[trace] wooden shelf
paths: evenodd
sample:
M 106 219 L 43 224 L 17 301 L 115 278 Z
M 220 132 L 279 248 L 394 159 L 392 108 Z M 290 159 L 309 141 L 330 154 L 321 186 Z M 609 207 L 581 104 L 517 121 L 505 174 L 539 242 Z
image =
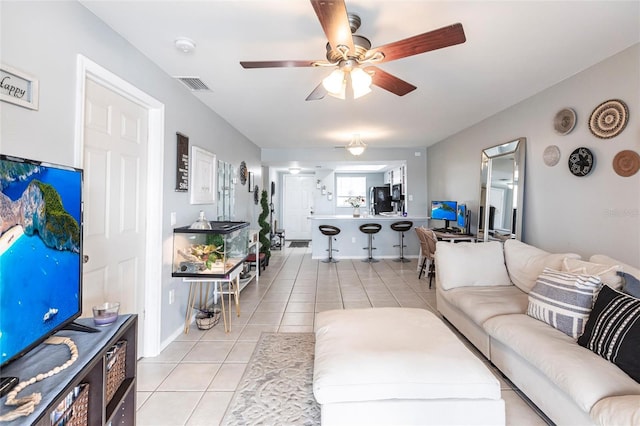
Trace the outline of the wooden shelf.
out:
M 85 333 L 73 331 L 61 331 L 57 335 L 69 337 L 76 343 L 80 355 L 77 361 L 66 370 L 28 387 L 17 396 L 21 397 L 37 391 L 42 394 L 42 400 L 33 413 L 26 417 L 21 417 L 11 422 L 3 423 L 3 426 L 33 425 L 44 426 L 51 426 L 51 414 L 75 387 L 84 383 L 89 384 L 88 405 L 88 425 L 95 426 L 135 425 L 137 357 L 137 315 L 122 315 L 115 324 L 105 327 L 97 327 L 99 333 Z M 68 357 L 60 347 L 43 344 L 3 369 L 3 375 L 20 376 L 23 381 L 38 372 L 46 371 L 59 363 L 62 357 Z M 125 358 L 125 378 L 109 402 L 105 401 L 106 383 L 107 352 L 117 343 L 125 339 L 127 343 Z M 93 326 L 91 318 L 76 321 L 84 325 Z M 0 400 L 3 407 L 6 397 Z

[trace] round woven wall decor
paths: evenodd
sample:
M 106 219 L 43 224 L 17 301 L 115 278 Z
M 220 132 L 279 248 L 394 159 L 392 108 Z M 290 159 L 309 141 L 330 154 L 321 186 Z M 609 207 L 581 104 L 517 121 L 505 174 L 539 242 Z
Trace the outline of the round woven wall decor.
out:
M 591 132 L 597 137 L 604 139 L 613 138 L 622 132 L 626 126 L 628 119 L 628 109 L 626 104 L 620 100 L 609 100 L 602 103 L 594 109 L 589 120 L 589 127 Z
M 576 114 L 574 110 L 570 108 L 564 108 L 557 113 L 554 119 L 554 128 L 556 132 L 562 135 L 565 135 L 571 132 L 575 126 L 576 122 Z
M 552 167 L 558 164 L 560 157 L 560 151 L 558 146 L 554 145 L 551 145 L 546 147 L 543 153 L 543 160 L 546 165 Z
M 617 174 L 623 177 L 629 177 L 637 173 L 640 168 L 640 156 L 637 152 L 630 150 L 624 150 L 615 155 L 613 162 L 613 168 Z

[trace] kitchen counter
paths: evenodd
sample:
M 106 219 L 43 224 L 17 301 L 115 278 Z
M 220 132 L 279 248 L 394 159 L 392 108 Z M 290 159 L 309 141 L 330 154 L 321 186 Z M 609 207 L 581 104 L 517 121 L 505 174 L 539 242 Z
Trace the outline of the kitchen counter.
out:
M 342 231 L 334 237 L 333 248 L 338 250 L 332 256 L 337 259 L 366 259 L 367 253 L 368 235 L 359 230 L 359 226 L 365 223 L 378 223 L 383 226 L 379 233 L 374 235 L 373 245 L 376 249 L 373 253 L 373 257 L 380 259 L 386 258 L 390 259 L 399 258 L 400 233 L 391 229 L 390 225 L 395 222 L 407 220 L 413 222 L 414 226 L 427 226 L 428 217 L 412 215 L 405 217 L 398 215 L 371 215 L 355 217 L 351 215 L 314 215 L 307 218 L 312 221 L 312 259 L 326 259 L 328 255 L 328 237 L 319 232 L 319 226 L 324 224 L 338 227 Z M 413 228 L 405 233 L 404 245 L 404 257 L 409 258 L 418 258 L 420 246 L 416 233 Z

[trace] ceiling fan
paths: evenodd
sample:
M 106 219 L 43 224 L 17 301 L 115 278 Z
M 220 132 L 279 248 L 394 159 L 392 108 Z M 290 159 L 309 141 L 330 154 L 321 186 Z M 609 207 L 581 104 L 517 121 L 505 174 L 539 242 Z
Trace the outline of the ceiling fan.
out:
M 357 98 L 371 92 L 370 85 L 375 85 L 397 95 L 402 96 L 416 89 L 414 85 L 386 72 L 374 65 L 466 42 L 462 25 L 458 23 L 381 46 L 372 48 L 371 43 L 367 38 L 355 34 L 361 23 L 360 16 L 347 12 L 344 0 L 311 0 L 312 5 L 328 40 L 326 60 L 240 61 L 241 66 L 246 69 L 288 67 L 311 67 L 320 66 L 337 68 L 316 87 L 305 100 L 320 100 L 328 94 L 342 99 L 346 98 L 347 89 Z

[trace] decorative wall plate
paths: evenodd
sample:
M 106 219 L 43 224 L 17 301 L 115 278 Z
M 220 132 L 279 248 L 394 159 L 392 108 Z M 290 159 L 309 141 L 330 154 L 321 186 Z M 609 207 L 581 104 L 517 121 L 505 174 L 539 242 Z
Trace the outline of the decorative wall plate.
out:
M 560 150 L 558 146 L 554 145 L 550 145 L 545 148 L 543 155 L 543 160 L 546 165 L 551 167 L 557 165 L 559 161 L 560 157 Z
M 606 101 L 597 106 L 592 113 L 589 120 L 589 127 L 592 133 L 597 137 L 604 139 L 613 138 L 622 132 L 626 126 L 628 119 L 628 107 L 623 101 L 615 99 Z
M 256 206 L 259 202 L 259 189 L 258 185 L 255 185 L 254 190 L 254 203 Z
M 616 154 L 613 160 L 613 168 L 617 174 L 623 177 L 628 177 L 632 176 L 637 173 L 640 168 L 640 156 L 637 152 L 630 150 L 623 150 Z
M 570 108 L 564 108 L 557 113 L 554 119 L 554 128 L 556 132 L 562 135 L 565 135 L 569 133 L 574 129 L 576 122 L 576 114 L 574 110 Z
M 568 160 L 568 165 L 570 172 L 574 175 L 579 177 L 583 177 L 589 174 L 593 170 L 594 164 L 594 157 L 592 153 L 588 148 L 584 147 L 579 147 L 573 151 Z
M 240 164 L 239 171 L 239 175 L 241 184 L 244 185 L 246 184 L 248 176 L 248 173 L 245 161 L 242 161 Z

